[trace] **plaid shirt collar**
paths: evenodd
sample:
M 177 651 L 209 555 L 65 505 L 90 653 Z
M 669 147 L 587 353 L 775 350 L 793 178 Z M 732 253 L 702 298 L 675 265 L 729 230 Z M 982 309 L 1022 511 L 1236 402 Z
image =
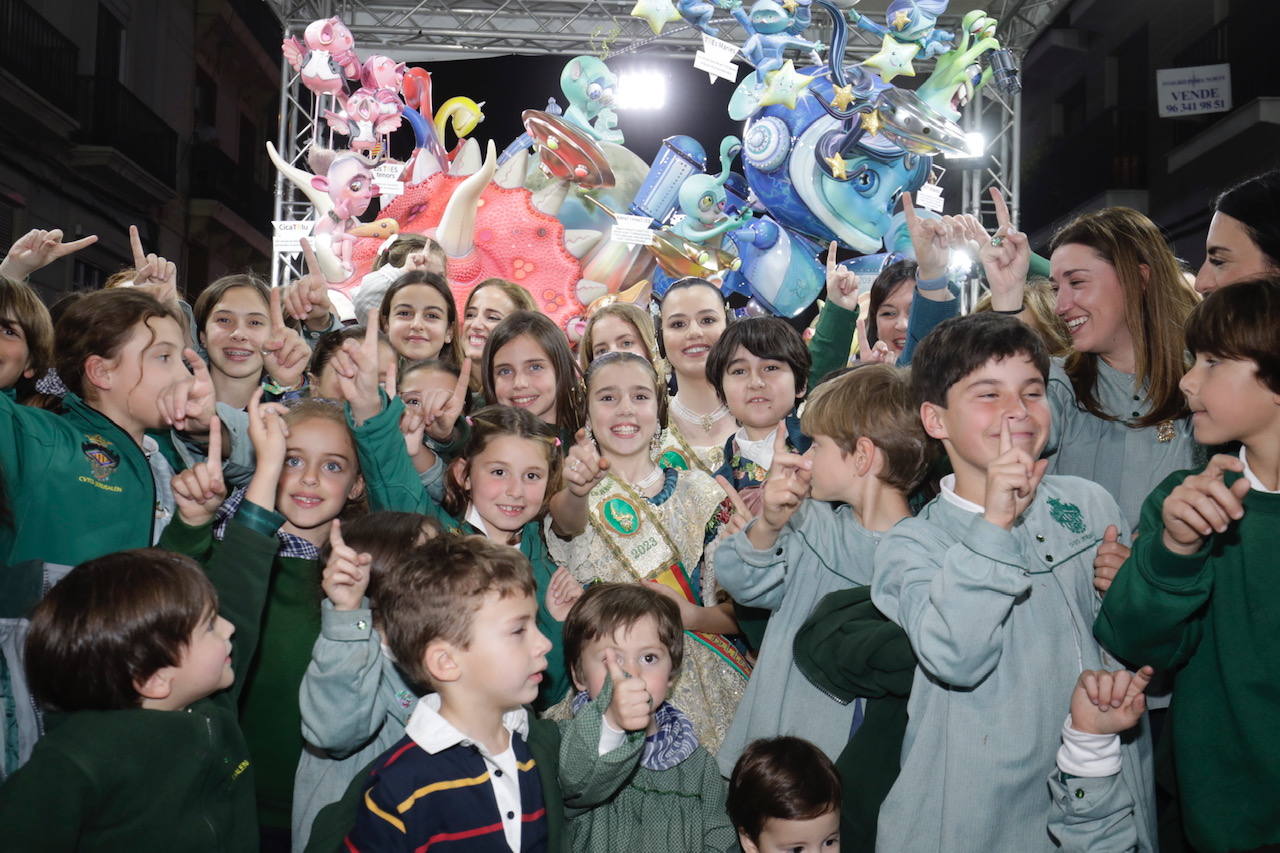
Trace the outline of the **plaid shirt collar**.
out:
M 305 559 L 318 561 L 320 557 L 320 549 L 307 540 L 281 529 L 276 534 L 281 544 L 276 554 L 281 557 Z M 215 538 L 221 541 L 224 537 L 228 523 L 235 514 L 245 497 L 246 487 L 236 488 L 215 514 L 214 533 Z

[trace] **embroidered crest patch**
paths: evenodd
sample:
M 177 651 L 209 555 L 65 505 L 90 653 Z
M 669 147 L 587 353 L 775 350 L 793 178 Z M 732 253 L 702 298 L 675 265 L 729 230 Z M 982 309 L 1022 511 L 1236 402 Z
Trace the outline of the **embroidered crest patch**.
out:
M 112 448 L 111 442 L 98 435 L 85 435 L 85 440 L 82 444 L 82 451 L 90 462 L 92 475 L 96 480 L 105 482 L 118 466 L 121 458 Z
M 663 468 L 671 468 L 683 471 L 689 470 L 689 463 L 682 454 L 673 449 L 669 449 L 661 454 L 658 460 L 658 465 Z
M 630 536 L 636 533 L 640 527 L 640 519 L 637 511 L 625 497 L 615 495 L 603 501 L 599 510 L 601 521 L 611 529 L 623 536 Z
M 1074 504 L 1061 502 L 1054 498 L 1048 498 L 1051 517 L 1070 532 L 1076 534 L 1082 534 L 1086 532 L 1087 528 L 1084 522 L 1081 510 Z

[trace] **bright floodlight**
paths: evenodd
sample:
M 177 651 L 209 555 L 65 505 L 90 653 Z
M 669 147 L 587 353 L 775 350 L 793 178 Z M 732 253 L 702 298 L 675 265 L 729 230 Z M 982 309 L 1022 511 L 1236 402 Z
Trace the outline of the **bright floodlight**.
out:
M 623 71 L 619 76 L 617 100 L 617 108 L 628 110 L 656 110 L 664 107 L 667 94 L 667 77 L 656 70 Z
M 948 263 L 948 271 L 958 275 L 967 275 L 973 266 L 973 259 L 967 250 L 960 248 L 955 248 L 950 251 Z
M 985 136 L 982 132 L 976 131 L 965 133 L 967 152 L 962 154 L 949 153 L 945 155 L 947 159 L 973 159 L 985 156 L 986 142 Z

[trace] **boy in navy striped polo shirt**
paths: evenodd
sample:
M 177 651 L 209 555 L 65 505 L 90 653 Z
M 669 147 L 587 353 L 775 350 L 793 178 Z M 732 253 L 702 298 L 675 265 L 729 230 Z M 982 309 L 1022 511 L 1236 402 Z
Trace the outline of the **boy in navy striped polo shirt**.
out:
M 533 719 L 523 707 L 535 699 L 551 644 L 534 626 L 537 606 L 531 566 L 519 551 L 478 537 L 445 535 L 431 540 L 384 578 L 377 603 L 388 645 L 407 678 L 436 690 L 420 700 L 406 727 L 406 736 L 373 763 L 346 846 L 349 851 L 543 851 L 564 849 L 564 806 L 557 778 L 560 734 L 554 723 Z M 600 774 L 625 776 L 636 764 L 649 714 L 639 679 L 629 679 L 612 692 L 611 715 L 629 735 L 601 744 Z

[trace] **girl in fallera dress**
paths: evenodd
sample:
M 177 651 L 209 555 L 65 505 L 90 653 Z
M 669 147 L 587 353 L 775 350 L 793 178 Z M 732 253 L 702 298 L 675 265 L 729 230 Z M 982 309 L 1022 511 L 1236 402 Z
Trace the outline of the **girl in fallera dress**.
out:
M 659 345 L 673 373 L 675 390 L 670 399 L 670 427 L 663 453 L 672 464 L 677 459 L 683 460 L 685 469 L 697 468 L 709 474 L 722 465 L 724 442 L 737 430 L 737 424 L 727 408 L 719 399 L 705 372 L 707 355 L 727 326 L 728 318 L 723 298 L 715 285 L 702 279 L 689 277 L 676 282 L 666 291 L 661 304 Z
M 690 717 L 699 740 L 713 753 L 718 747 L 749 676 L 750 665 L 726 636 L 738 633 L 731 603 L 720 596 L 712 564 L 704 559 L 704 548 L 726 516 L 724 491 L 704 471 L 660 467 L 656 461 L 666 402 L 651 363 L 638 354 L 618 352 L 602 355 L 593 361 L 587 373 L 588 425 L 585 435 L 571 450 L 565 465 L 564 517 L 546 534 L 550 555 L 585 585 L 598 581 L 651 583 L 679 605 L 687 640 L 686 662 L 671 695 L 675 703 Z
M 579 357 L 584 374 L 594 359 L 608 352 L 634 352 L 650 360 L 661 385 L 666 383 L 670 370 L 669 366 L 659 353 L 655 332 L 654 317 L 643 308 L 632 303 L 616 302 L 597 310 L 588 321 L 579 344 Z M 687 470 L 693 465 L 707 473 L 712 473 L 703 463 L 703 458 L 713 455 L 710 448 L 704 448 L 702 453 L 690 447 L 680 431 L 671 420 L 671 413 L 669 404 L 667 427 L 660 436 L 661 451 L 658 460 L 660 467 Z

